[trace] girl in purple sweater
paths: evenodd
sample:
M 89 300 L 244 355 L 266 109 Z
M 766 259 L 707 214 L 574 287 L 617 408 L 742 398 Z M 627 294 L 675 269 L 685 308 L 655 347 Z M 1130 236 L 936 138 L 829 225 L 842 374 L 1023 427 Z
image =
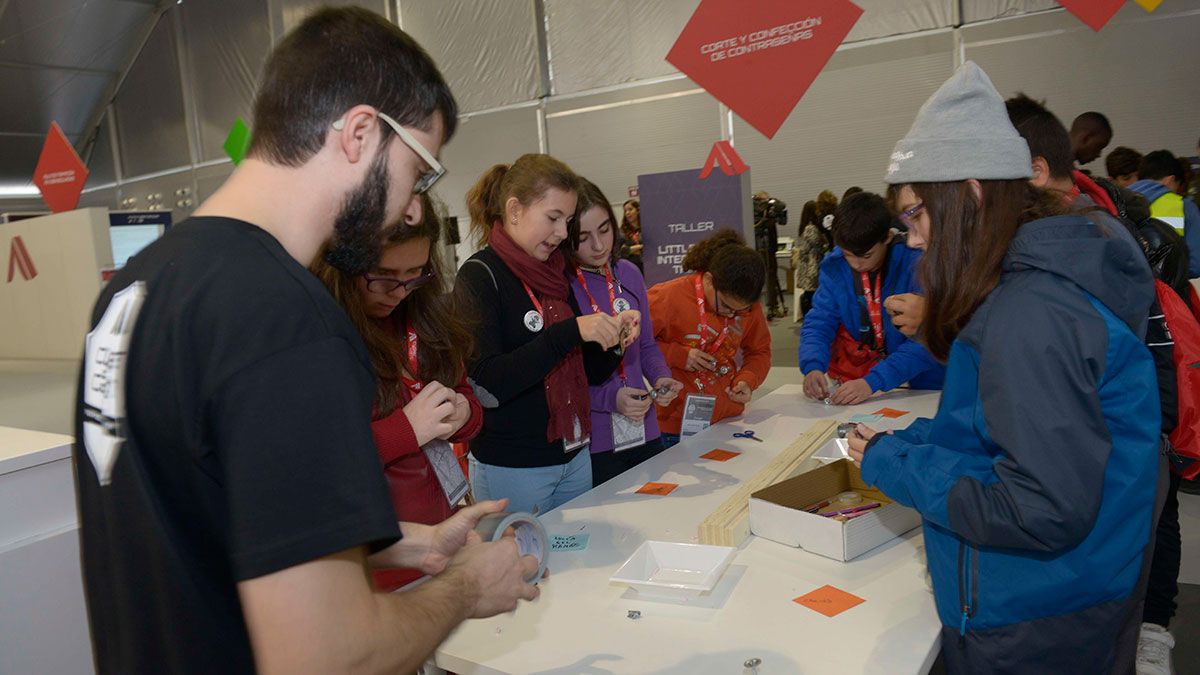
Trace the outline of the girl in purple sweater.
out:
M 609 203 L 598 187 L 583 179 L 579 190 L 576 221 L 570 232 L 574 266 L 571 272 L 571 285 L 582 314 L 601 312 L 614 314 L 627 309 L 639 310 L 642 322 L 639 340 L 626 348 L 621 365 L 611 378 L 601 385 L 589 387 L 591 406 L 591 456 L 593 486 L 597 486 L 659 453 L 663 450 L 654 405 L 668 405 L 682 388 L 682 384 L 671 378 L 671 372 L 654 340 L 644 279 L 634 263 L 614 258 L 616 247 L 616 219 Z

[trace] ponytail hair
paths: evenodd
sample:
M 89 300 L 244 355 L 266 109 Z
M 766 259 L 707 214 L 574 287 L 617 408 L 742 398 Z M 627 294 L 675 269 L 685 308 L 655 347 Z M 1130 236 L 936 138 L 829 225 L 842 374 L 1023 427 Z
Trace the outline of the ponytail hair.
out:
M 550 188 L 557 188 L 567 192 L 578 193 L 579 178 L 566 164 L 546 154 L 524 154 L 511 165 L 497 164 L 486 171 L 466 195 L 466 201 L 471 221 L 471 231 L 479 245 L 486 243 L 492 227 L 505 221 L 505 206 L 508 200 L 514 197 L 524 206 L 528 206 L 542 198 Z
M 683 268 L 688 271 L 712 273 L 714 288 L 745 302 L 754 302 L 758 300 L 765 284 L 766 266 L 760 254 L 744 244 L 742 236 L 733 229 L 724 229 L 691 247 L 682 261 Z

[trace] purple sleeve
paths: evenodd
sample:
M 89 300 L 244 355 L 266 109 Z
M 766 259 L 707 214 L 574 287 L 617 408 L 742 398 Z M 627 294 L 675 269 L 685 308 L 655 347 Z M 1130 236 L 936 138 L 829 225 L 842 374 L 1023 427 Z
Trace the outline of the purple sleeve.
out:
M 594 412 L 611 413 L 616 411 L 616 395 L 621 386 L 619 375 L 615 371 L 602 385 L 589 385 L 590 409 Z M 588 299 L 582 289 L 577 279 L 572 278 L 570 282 L 572 291 L 580 308 L 590 308 Z
M 616 411 L 616 401 L 617 393 L 621 386 L 620 378 L 615 374 L 602 385 L 596 386 L 588 386 L 592 412 L 611 413 Z
M 652 385 L 660 378 L 671 377 L 672 373 L 654 338 L 654 331 L 650 314 L 648 297 L 644 280 L 639 270 L 632 263 L 622 260 L 619 264 L 622 282 L 637 298 L 641 312 L 641 331 L 639 337 L 639 347 L 643 372 Z

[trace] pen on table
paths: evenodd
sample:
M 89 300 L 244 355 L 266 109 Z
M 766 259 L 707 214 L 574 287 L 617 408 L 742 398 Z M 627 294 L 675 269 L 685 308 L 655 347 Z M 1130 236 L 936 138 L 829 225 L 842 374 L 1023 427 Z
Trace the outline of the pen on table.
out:
M 831 504 L 831 500 L 824 500 L 816 504 L 805 508 L 804 511 L 811 513 L 815 513 L 821 509 L 826 507 Z
M 838 515 L 847 515 L 880 507 L 882 504 L 878 502 L 867 504 L 865 504 L 850 508 L 832 512 L 821 514 L 822 516 L 827 517 Z

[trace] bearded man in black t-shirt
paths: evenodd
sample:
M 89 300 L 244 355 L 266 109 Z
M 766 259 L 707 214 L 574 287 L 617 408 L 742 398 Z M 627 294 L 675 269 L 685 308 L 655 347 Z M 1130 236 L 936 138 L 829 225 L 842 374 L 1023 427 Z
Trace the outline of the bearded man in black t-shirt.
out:
M 84 580 L 99 673 L 412 672 L 460 621 L 510 610 L 538 592 L 523 580 L 539 566 L 509 538 L 485 544 L 471 531 L 482 516 L 503 509 L 504 502 L 481 502 L 436 527 L 397 523 L 369 428 L 374 386 L 369 357 L 353 324 L 307 268 L 328 241 L 328 261 L 351 274 L 374 268 L 385 224 L 421 221 L 421 201 L 413 196 L 428 189 L 444 172 L 436 155 L 455 130 L 457 104 L 429 56 L 395 25 L 363 9 L 321 9 L 280 42 L 268 61 L 254 108 L 255 127 L 250 152 L 223 186 L 188 219 L 131 260 L 100 295 L 87 339 L 77 405 L 75 460 L 80 512 Z M 411 591 L 387 595 L 373 592 L 366 569 L 368 564 L 422 569 L 434 578 Z M 432 406 L 453 415 L 454 391 L 434 392 Z

